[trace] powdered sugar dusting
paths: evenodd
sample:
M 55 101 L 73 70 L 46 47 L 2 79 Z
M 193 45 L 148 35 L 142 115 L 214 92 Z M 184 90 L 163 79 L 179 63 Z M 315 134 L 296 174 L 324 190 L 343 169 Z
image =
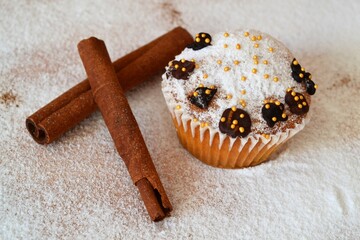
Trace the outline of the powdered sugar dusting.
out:
M 179 60 L 184 59 L 189 60 L 193 59 L 198 66 L 190 76 L 188 80 L 178 80 L 170 75 L 168 79 L 164 73 L 163 77 L 162 88 L 166 101 L 171 112 L 175 111 L 182 114 L 184 118 L 195 118 L 202 122 L 208 123 L 209 127 L 217 129 L 220 118 L 224 110 L 233 106 L 244 109 L 250 114 L 252 121 L 252 135 L 257 132 L 267 132 L 269 128 L 262 117 L 261 110 L 264 100 L 269 98 L 278 100 L 284 103 L 285 92 L 289 87 L 293 88 L 296 92 L 300 92 L 306 95 L 305 89 L 303 85 L 296 82 L 291 76 L 291 70 L 290 66 L 294 57 L 290 52 L 283 44 L 267 34 L 254 30 L 241 30 L 239 31 L 229 32 L 228 36 L 224 36 L 224 32 L 214 35 L 212 41 L 212 45 L 197 51 L 187 48 L 179 55 L 174 59 Z M 213 85 L 217 88 L 217 92 L 208 109 L 200 111 L 189 102 L 188 97 L 201 83 L 206 87 Z M 288 115 L 290 120 L 294 120 L 298 117 L 293 115 L 287 110 Z M 287 122 L 279 122 L 276 127 L 279 129 L 284 126 Z M 241 104 L 243 101 L 246 105 Z

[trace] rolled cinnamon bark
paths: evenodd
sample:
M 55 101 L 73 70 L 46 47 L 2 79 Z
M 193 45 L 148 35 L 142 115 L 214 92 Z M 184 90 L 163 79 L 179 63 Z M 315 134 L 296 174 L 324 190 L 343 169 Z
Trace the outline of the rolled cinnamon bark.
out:
M 96 105 L 93 100 L 88 80 L 86 79 L 64 93 L 37 111 L 26 119 L 26 126 L 29 132 L 35 141 L 40 144 L 48 144 L 59 138 L 63 134 L 87 117 L 96 110 Z M 117 74 L 121 85 L 124 91 L 129 90 L 147 80 L 152 76 L 164 69 L 164 66 L 185 48 L 189 44 L 193 41 L 191 36 L 184 28 L 178 27 L 140 48 L 114 62 L 113 65 Z
M 125 95 L 119 82 L 115 71 L 113 67 L 104 42 L 98 39 L 92 37 L 81 41 L 78 45 L 78 50 L 88 77 L 95 102 L 99 108 L 114 142 L 117 150 L 126 165 L 130 175 L 134 183 L 138 188 L 150 217 L 154 221 L 158 221 L 164 218 L 173 209 L 163 187 L 149 153 L 134 116 L 131 110 Z M 137 69 L 141 70 L 141 66 Z

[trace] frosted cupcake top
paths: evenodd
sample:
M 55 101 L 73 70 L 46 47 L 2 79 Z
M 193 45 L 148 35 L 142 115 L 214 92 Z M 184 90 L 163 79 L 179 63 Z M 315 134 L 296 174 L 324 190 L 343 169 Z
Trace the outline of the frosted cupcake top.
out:
M 244 137 L 256 134 L 261 134 L 266 137 L 293 127 L 295 123 L 301 123 L 309 109 L 310 95 L 314 94 L 317 87 L 311 79 L 311 75 L 302 68 L 298 62 L 284 45 L 269 35 L 253 30 L 219 33 L 212 37 L 206 33 L 200 33 L 196 35 L 194 43 L 187 48 L 170 63 L 163 77 L 162 90 L 171 113 L 186 119 L 191 119 L 202 127 L 207 128 L 217 129 L 222 133 L 232 137 Z

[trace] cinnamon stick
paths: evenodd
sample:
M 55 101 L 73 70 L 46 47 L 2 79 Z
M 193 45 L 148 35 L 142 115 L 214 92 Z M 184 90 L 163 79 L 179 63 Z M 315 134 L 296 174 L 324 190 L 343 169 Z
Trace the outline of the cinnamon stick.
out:
M 48 144 L 59 138 L 63 134 L 87 117 L 97 109 L 96 105 L 93 99 L 88 80 L 85 79 L 37 111 L 26 119 L 26 126 L 29 132 L 35 141 L 40 144 Z M 193 41 L 189 33 L 181 27 L 178 27 L 140 48 L 119 59 L 113 63 L 116 72 L 121 85 L 124 91 L 130 90 L 164 69 L 164 66 L 185 48 L 189 44 Z
M 104 42 L 94 37 L 90 38 L 82 41 L 78 44 L 78 50 L 89 80 L 94 99 L 101 112 L 110 133 L 115 144 L 116 148 L 126 165 L 130 175 L 134 183 L 138 188 L 147 210 L 150 216 L 153 221 L 158 221 L 164 218 L 173 209 L 163 187 L 149 153 L 135 118 L 132 112 L 122 88 L 117 78 L 118 77 L 113 67 Z M 144 69 L 140 65 L 139 70 Z

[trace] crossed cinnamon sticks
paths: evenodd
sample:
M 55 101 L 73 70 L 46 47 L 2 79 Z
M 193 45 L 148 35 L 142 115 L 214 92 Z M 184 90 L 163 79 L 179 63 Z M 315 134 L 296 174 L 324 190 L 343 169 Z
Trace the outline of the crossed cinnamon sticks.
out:
M 131 89 L 159 71 L 177 54 L 187 45 L 193 41 L 190 35 L 185 29 L 178 27 L 150 43 L 118 60 L 112 64 L 104 42 L 93 37 L 82 41 L 78 44 L 79 53 L 84 65 L 88 78 L 60 96 L 26 119 L 27 128 L 35 141 L 41 144 L 51 143 L 69 129 L 88 116 L 98 107 L 100 110 L 117 149 L 125 164 L 134 183 L 138 188 L 150 217 L 154 221 L 159 221 L 168 215 L 172 207 L 160 180 L 136 121 L 125 96 L 124 91 Z

